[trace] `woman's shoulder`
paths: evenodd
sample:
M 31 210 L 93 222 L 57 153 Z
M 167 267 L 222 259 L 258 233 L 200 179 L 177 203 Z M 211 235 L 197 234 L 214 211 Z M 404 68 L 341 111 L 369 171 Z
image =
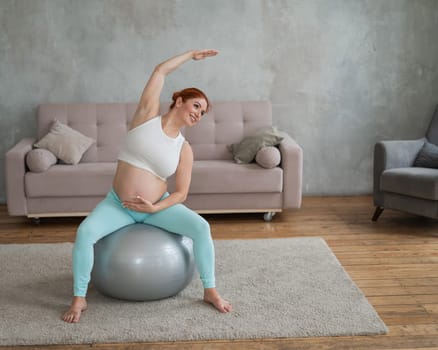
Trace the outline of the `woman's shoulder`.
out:
M 156 114 L 152 115 L 139 115 L 136 113 L 133 118 L 130 125 L 130 130 L 131 130 L 141 125 L 151 121 L 155 119 L 157 120 L 162 117 L 161 116 Z
M 181 145 L 182 150 L 185 150 L 189 152 L 193 152 L 192 148 L 189 142 L 184 138 L 182 142 L 182 147 Z

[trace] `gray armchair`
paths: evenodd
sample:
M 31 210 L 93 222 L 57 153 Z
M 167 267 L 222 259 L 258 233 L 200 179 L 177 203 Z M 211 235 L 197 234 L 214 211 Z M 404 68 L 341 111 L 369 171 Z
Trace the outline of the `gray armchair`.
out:
M 419 152 L 426 141 L 438 145 L 438 105 L 426 134 L 426 137 L 416 140 L 383 141 L 376 143 L 374 150 L 374 174 L 373 193 L 374 203 L 376 207 L 372 220 L 376 221 L 385 208 L 398 210 L 432 218 L 438 218 L 438 169 L 430 168 L 414 167 L 413 164 Z

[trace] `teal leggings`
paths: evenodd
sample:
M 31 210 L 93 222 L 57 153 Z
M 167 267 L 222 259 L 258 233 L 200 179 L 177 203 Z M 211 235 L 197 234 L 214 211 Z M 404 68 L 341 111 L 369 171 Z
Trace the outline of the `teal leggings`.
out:
M 208 222 L 196 213 L 181 204 L 174 205 L 154 214 L 137 212 L 123 207 L 118 195 L 112 190 L 107 195 L 81 224 L 78 229 L 73 250 L 73 262 L 74 296 L 86 297 L 86 295 L 94 260 L 94 244 L 100 239 L 124 226 L 135 223 L 143 223 L 159 227 L 171 232 L 190 237 L 193 241 L 194 259 L 204 288 L 215 288 L 214 266 L 215 260 L 213 243 Z M 162 198 L 168 197 L 167 192 Z

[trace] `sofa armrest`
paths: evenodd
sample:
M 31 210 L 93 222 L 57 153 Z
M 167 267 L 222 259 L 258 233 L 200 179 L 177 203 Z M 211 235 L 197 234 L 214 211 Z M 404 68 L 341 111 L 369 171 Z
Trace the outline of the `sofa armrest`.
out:
M 5 176 L 6 194 L 8 213 L 11 215 L 27 215 L 27 205 L 24 186 L 24 178 L 26 170 L 25 159 L 26 154 L 32 149 L 32 146 L 35 141 L 35 138 L 26 138 L 22 140 L 8 151 L 5 156 Z
M 292 137 L 286 133 L 282 133 L 283 139 L 279 146 L 279 148 L 281 155 L 281 166 L 283 169 L 283 208 L 286 209 L 300 208 L 302 197 L 302 182 L 303 160 L 303 154 L 302 149 Z
M 374 148 L 373 183 L 374 204 L 377 206 L 383 206 L 383 194 L 380 190 L 380 178 L 383 171 L 393 168 L 411 167 L 412 166 L 417 155 L 423 146 L 426 140 L 425 138 L 414 140 L 401 140 L 381 141 L 376 143 Z

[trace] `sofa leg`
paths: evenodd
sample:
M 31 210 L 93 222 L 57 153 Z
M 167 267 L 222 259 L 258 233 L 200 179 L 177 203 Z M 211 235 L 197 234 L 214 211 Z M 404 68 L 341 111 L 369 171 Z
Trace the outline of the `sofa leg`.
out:
M 384 208 L 379 206 L 377 206 L 375 210 L 374 214 L 372 218 L 372 221 L 377 221 L 382 212 L 383 212 Z
M 41 219 L 38 217 L 32 217 L 31 220 L 32 224 L 37 225 L 39 225 L 41 223 Z
M 273 217 L 276 213 L 274 212 L 266 212 L 263 217 L 264 219 L 264 221 L 268 222 L 272 221 Z

